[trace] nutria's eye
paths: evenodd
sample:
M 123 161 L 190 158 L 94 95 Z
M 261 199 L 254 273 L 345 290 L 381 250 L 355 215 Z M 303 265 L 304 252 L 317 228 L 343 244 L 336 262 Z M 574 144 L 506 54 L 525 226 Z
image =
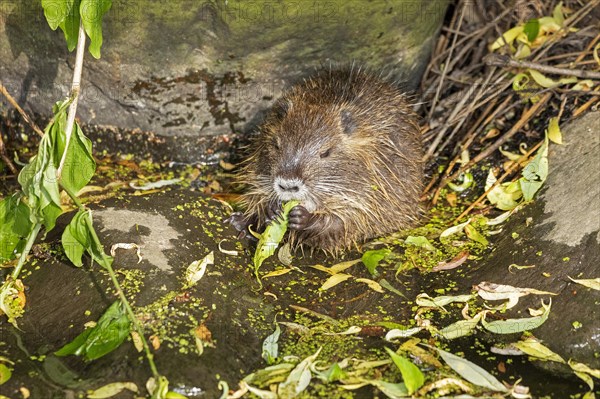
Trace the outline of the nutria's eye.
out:
M 332 149 L 330 148 L 320 154 L 320 158 L 325 158 L 330 156 L 331 152 Z

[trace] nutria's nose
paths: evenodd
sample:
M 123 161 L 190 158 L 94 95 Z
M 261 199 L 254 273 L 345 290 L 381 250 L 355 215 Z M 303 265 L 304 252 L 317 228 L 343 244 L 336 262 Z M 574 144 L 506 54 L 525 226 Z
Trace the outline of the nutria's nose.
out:
M 299 199 L 303 194 L 306 189 L 304 183 L 301 179 L 297 178 L 288 178 L 281 176 L 277 176 L 273 183 L 273 188 L 281 200 L 286 201 L 292 199 Z
M 294 192 L 294 193 L 299 191 L 299 187 L 298 185 L 293 183 L 294 182 L 280 182 L 278 185 L 281 190 L 283 191 Z

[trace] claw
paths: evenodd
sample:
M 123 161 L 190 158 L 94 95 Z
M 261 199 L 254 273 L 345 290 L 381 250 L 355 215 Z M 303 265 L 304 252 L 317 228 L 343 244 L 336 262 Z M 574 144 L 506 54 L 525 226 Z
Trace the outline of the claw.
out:
M 266 215 L 265 220 L 266 224 L 268 224 L 280 217 L 282 212 L 282 202 L 278 200 L 275 200 L 270 202 L 268 207 L 266 209 Z

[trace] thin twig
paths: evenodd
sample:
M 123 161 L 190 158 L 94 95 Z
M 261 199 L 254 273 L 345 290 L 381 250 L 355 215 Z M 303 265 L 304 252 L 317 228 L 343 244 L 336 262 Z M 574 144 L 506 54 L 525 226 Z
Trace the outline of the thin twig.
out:
M 18 174 L 18 171 L 10 159 L 6 154 L 6 148 L 3 141 L 1 133 L 0 134 L 0 157 L 14 175 Z
M 449 53 L 444 66 L 436 92 L 428 116 L 428 120 L 431 120 L 434 111 L 442 89 L 445 76 L 446 76 L 452 56 L 458 38 L 455 34 L 450 48 Z M 457 26 L 457 30 L 460 30 L 464 16 L 465 8 L 466 6 L 464 2 L 461 9 Z M 438 144 L 434 144 L 435 147 Z M 439 139 L 441 140 L 441 136 Z
M 593 97 L 574 111 L 572 115 L 574 119 L 575 118 L 579 116 L 579 115 L 586 111 L 596 102 L 600 100 L 600 96 L 597 96 Z
M 455 156 L 446 169 L 443 177 L 432 199 L 432 204 L 436 204 L 442 189 L 448 181 L 447 177 L 451 172 L 460 159 L 461 153 L 469 148 L 477 136 L 476 132 L 478 131 L 479 127 L 488 125 L 492 120 L 496 118 L 501 111 L 505 110 L 506 105 L 512 100 L 512 95 L 509 95 L 500 105 L 496 107 L 499 95 L 491 102 L 486 110 L 482 114 L 478 121 L 474 124 L 470 131 L 466 134 L 462 144 L 458 146 L 459 150 L 457 151 Z M 495 106 L 495 111 L 491 111 Z
M 560 68 L 528 61 L 516 60 L 512 59 L 508 56 L 494 53 L 492 53 L 482 58 L 487 65 L 505 68 L 509 67 L 516 68 L 528 68 L 550 74 L 572 76 L 584 79 L 600 79 L 600 72 L 574 69 Z
M 45 134 L 43 132 L 20 106 L 7 90 L 4 86 L 0 80 L 0 92 L 7 100 L 19 113 L 23 118 L 37 134 L 41 137 Z
M 574 62 L 576 64 L 580 63 L 583 59 L 587 55 L 592 53 L 592 50 L 600 39 L 600 34 L 598 34 L 587 46 L 585 51 L 580 54 L 579 55 Z

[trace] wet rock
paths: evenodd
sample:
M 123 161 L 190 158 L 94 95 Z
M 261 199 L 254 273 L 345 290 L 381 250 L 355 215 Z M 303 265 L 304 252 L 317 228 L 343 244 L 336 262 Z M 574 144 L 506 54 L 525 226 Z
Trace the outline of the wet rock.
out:
M 108 200 L 92 207 L 96 228 L 107 252 L 117 243 L 135 243 L 140 247 L 141 263 L 134 249 L 116 249 L 114 267 L 126 294 L 132 300 L 149 336 L 154 332 L 161 346 L 153 350 L 158 367 L 169 379 L 171 389 L 175 388 L 189 397 L 218 397 L 217 376 L 233 384 L 239 380 L 241 371 L 260 364 L 260 343 L 271 327 L 265 322 L 265 329 L 250 327 L 247 311 L 260 307 L 262 314 L 272 320 L 272 305 L 263 301 L 262 296 L 251 291 L 252 281 L 243 258 L 224 254 L 218 250 L 219 242 L 226 249 L 236 249 L 235 232 L 221 222 L 230 209 L 223 204 L 193 193 L 183 191 Z M 87 389 L 94 389 L 110 382 L 134 380 L 142 390 L 151 373 L 143 356 L 128 342 L 103 358 L 87 363 L 74 356 L 57 357 L 52 354 L 83 331 L 84 323 L 96 320 L 116 298 L 109 276 L 98 264 L 90 267 L 88 257 L 83 268 L 74 268 L 64 257 L 57 241 L 71 214 L 60 218 L 56 229 L 37 250 L 38 257 L 29 264 L 23 281 L 27 288 L 27 303 L 25 316 L 18 321 L 20 330 L 15 329 L 5 321 L 0 322 L 0 333 L 3 342 L 2 355 L 16 362 L 12 378 L 2 388 L 2 394 L 17 398 L 19 387 L 26 386 L 33 398 L 76 397 Z M 183 288 L 183 271 L 193 261 L 203 258 L 213 250 L 217 267 L 209 266 L 205 275 L 193 288 Z M 200 357 L 195 343 L 195 332 L 200 330 L 208 345 Z
M 162 136 L 187 137 L 182 141 L 246 130 L 259 122 L 262 114 L 290 83 L 309 74 L 320 65 L 333 63 L 365 65 L 404 82 L 408 89 L 416 88 L 445 14 L 447 0 L 375 1 L 352 0 L 283 2 L 263 0 L 250 2 L 238 0 L 151 2 L 139 1 L 115 1 L 104 22 L 104 43 L 100 61 L 86 55 L 78 117 L 84 123 L 155 132 Z M 0 73 L 3 83 L 25 108 L 39 114 L 48 115 L 53 103 L 69 93 L 74 55 L 68 53 L 61 31 L 52 32 L 45 21 L 39 1 L 9 1 L 0 6 L 0 58 L 6 61 L 0 64 Z M 176 160 L 194 159 L 192 152 L 182 152 Z
M 485 281 L 553 292 L 559 295 L 552 296 L 552 309 L 548 320 L 540 327 L 532 331 L 533 335 L 566 360 L 572 359 L 598 369 L 600 365 L 600 293 L 571 281 L 569 277 L 576 279 L 592 279 L 600 277 L 600 184 L 600 135 L 598 129 L 600 125 L 600 112 L 592 112 L 562 128 L 564 145 L 550 145 L 549 158 L 550 172 L 542 192 L 534 202 L 511 217 L 495 247 L 493 254 L 477 268 L 469 273 L 468 280 L 473 284 Z M 521 297 L 515 312 L 509 311 L 510 317 L 528 317 L 527 307 L 540 308 L 539 298 Z M 561 373 L 569 370 L 555 362 L 538 362 L 539 366 Z M 523 265 L 535 265 L 535 268 L 507 271 L 510 264 Z M 497 335 L 491 339 L 500 339 Z

